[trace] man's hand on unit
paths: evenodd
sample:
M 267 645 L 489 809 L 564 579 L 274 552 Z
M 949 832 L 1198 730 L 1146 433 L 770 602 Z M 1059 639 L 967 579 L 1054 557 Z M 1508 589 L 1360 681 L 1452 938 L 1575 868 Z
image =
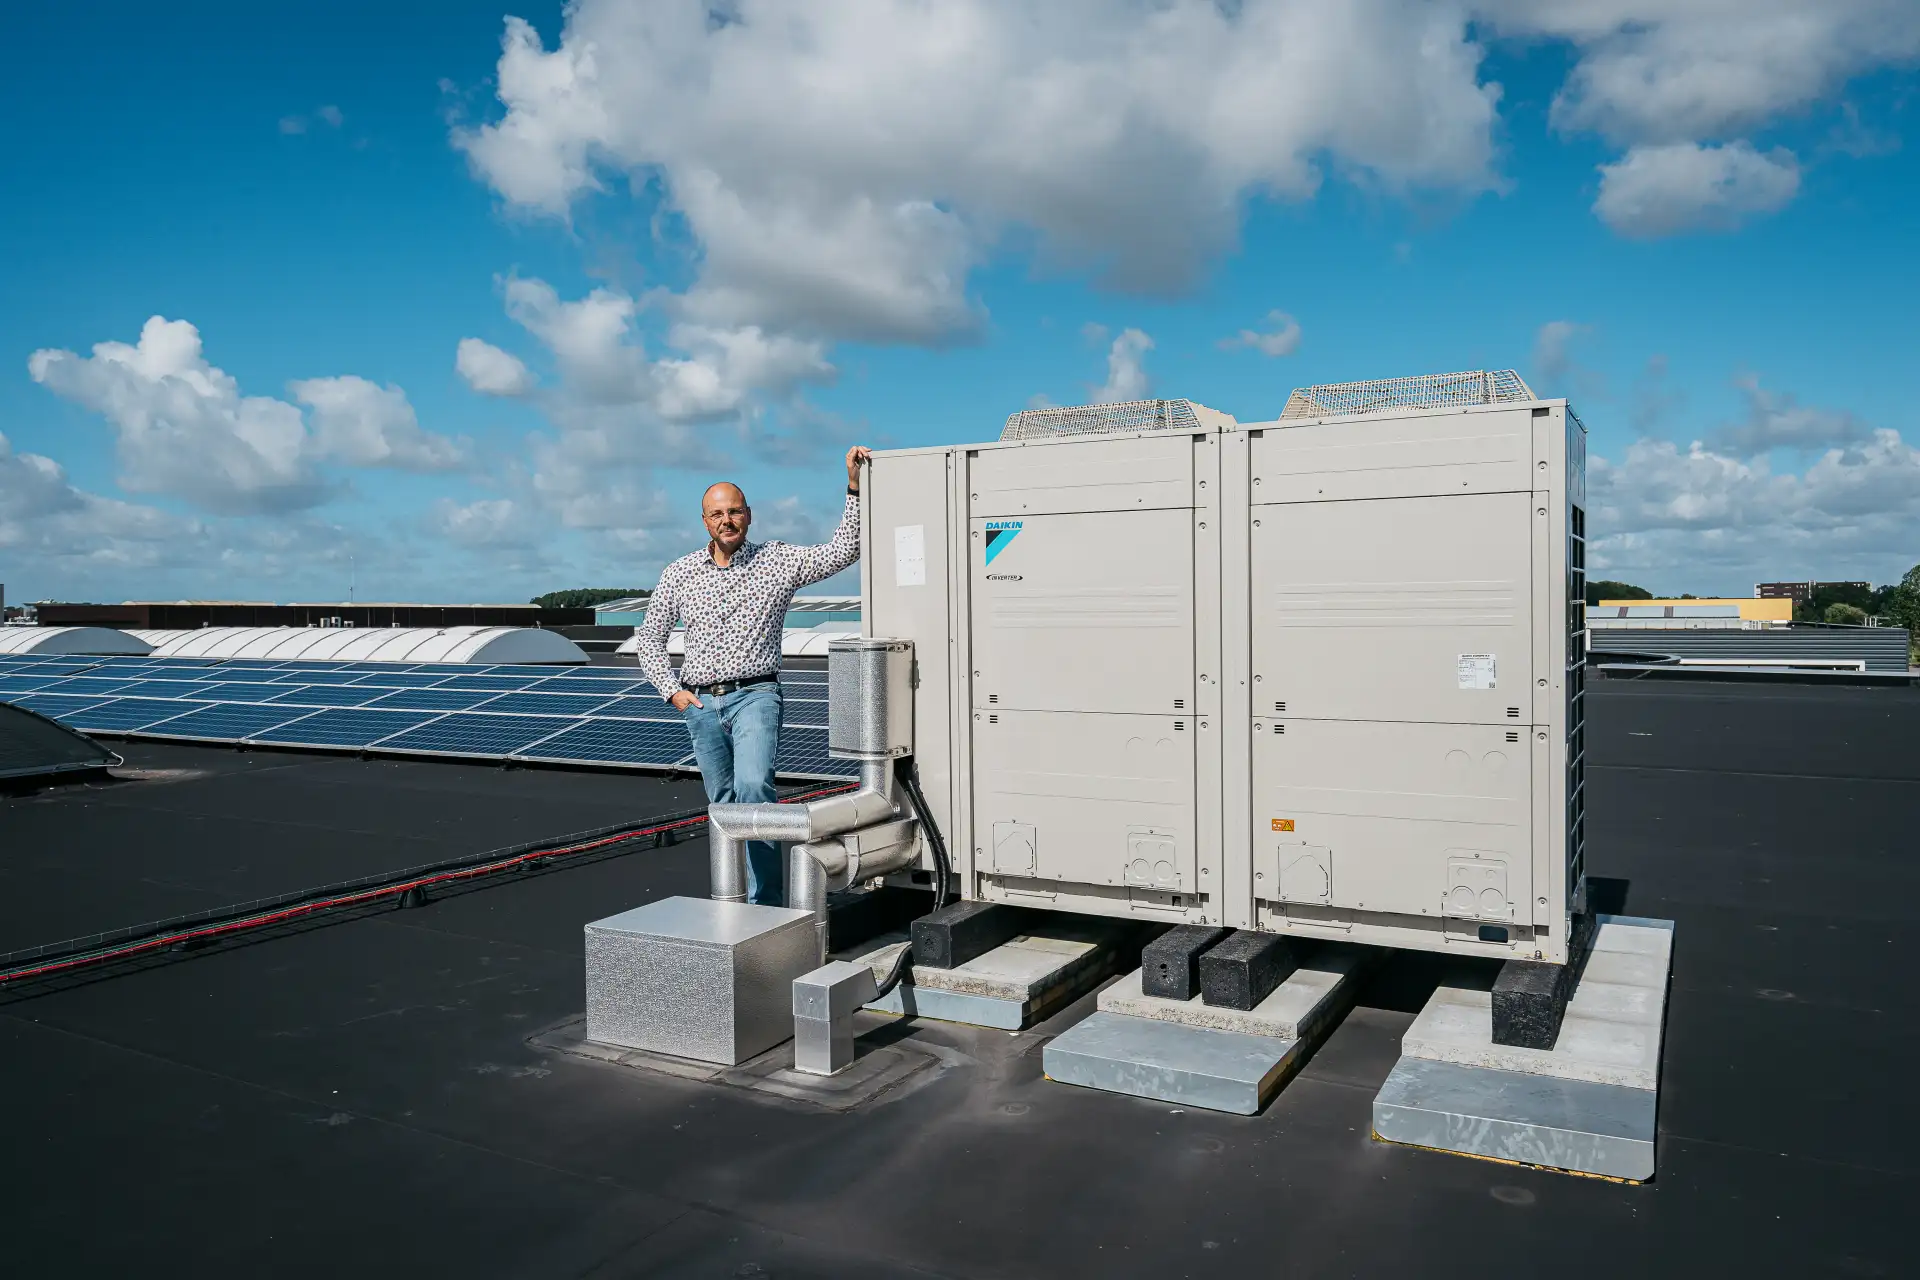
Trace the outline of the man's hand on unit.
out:
M 677 710 L 684 711 L 690 706 L 705 708 L 703 704 L 698 697 L 691 692 L 683 689 L 673 694 L 669 700 L 672 706 Z
M 859 488 L 860 466 L 871 458 L 872 452 L 869 447 L 856 445 L 849 449 L 846 456 L 849 490 L 857 493 Z

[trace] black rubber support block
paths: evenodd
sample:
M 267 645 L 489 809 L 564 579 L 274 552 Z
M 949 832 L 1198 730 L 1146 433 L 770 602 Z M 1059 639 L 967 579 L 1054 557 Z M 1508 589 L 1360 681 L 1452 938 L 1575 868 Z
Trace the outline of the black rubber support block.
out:
M 958 902 L 913 921 L 910 930 L 915 965 L 946 969 L 962 964 L 1002 944 L 1027 930 L 1034 918 L 1029 909 L 1000 904 L 979 902 Z
M 1144 995 L 1177 1000 L 1190 1000 L 1200 989 L 1198 963 L 1202 953 L 1228 935 L 1225 928 L 1198 925 L 1179 925 L 1170 929 L 1142 950 L 1142 986 Z
M 1591 914 L 1575 916 L 1568 963 L 1563 965 L 1532 961 L 1506 960 L 1492 989 L 1492 1038 L 1495 1045 L 1550 1050 L 1555 1046 L 1567 1005 L 1590 953 L 1595 926 Z
M 1256 1006 L 1296 969 L 1297 961 L 1288 940 L 1282 936 L 1241 929 L 1201 954 L 1198 963 L 1201 994 L 1206 1005 L 1249 1011 Z
M 880 935 L 905 929 L 914 918 L 926 913 L 932 907 L 933 897 L 931 890 L 888 885 L 874 890 L 843 890 L 828 894 L 828 950 L 836 952 L 852 948 Z

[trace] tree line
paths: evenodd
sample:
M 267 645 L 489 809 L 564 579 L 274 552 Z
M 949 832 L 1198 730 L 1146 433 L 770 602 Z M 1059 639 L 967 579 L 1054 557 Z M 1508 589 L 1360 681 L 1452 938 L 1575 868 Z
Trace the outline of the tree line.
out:
M 1905 574 L 1900 582 L 1876 587 L 1861 583 L 1820 583 L 1809 601 L 1795 602 L 1794 621 L 1817 622 L 1864 626 L 1872 616 L 1882 617 L 1890 624 L 1920 635 L 1920 565 L 1916 565 Z M 1586 591 L 1588 605 L 1597 605 L 1603 600 L 1641 600 L 1655 598 L 1652 592 L 1630 583 L 1610 580 L 1588 581 Z M 1682 594 L 1678 599 L 1696 599 L 1692 594 Z

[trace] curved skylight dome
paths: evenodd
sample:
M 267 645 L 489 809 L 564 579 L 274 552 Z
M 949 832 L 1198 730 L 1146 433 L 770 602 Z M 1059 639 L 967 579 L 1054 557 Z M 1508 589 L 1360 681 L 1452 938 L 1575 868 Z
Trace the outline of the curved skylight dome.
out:
M 152 646 L 131 634 L 110 628 L 82 626 L 66 627 L 0 627 L 0 654 L 146 655 Z
M 589 660 L 585 652 L 558 632 L 536 628 L 458 626 L 442 628 L 213 627 L 162 633 L 146 632 L 166 637 L 155 642 L 154 656 L 230 659 L 314 660 L 470 664 L 583 664 Z

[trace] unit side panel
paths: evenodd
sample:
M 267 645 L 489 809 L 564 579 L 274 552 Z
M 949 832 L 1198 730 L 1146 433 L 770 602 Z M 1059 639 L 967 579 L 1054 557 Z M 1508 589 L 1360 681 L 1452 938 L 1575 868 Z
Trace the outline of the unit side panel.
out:
M 976 450 L 971 460 L 969 503 L 971 516 L 988 517 L 1187 507 L 1192 505 L 1195 475 L 1190 433 L 1141 438 L 1087 439 Z
M 1525 727 L 1257 719 L 1253 736 L 1256 896 L 1309 916 L 1353 920 L 1353 940 L 1367 942 L 1365 920 L 1406 916 L 1405 926 L 1426 929 L 1435 949 L 1447 946 L 1449 937 L 1478 940 L 1483 923 L 1503 927 L 1509 940 L 1531 930 L 1531 744 Z
M 1530 489 L 1531 426 L 1529 408 L 1362 417 L 1292 426 L 1278 424 L 1259 433 L 1252 445 L 1252 486 L 1255 502 L 1281 502 L 1497 492 Z
M 1254 927 L 1250 831 L 1251 719 L 1255 687 L 1250 664 L 1249 569 L 1251 510 L 1249 503 L 1249 435 L 1237 431 L 1221 435 L 1221 573 L 1220 604 L 1222 713 L 1219 725 L 1222 757 L 1221 803 L 1222 839 L 1220 878 L 1208 886 L 1218 920 L 1232 928 Z
M 1195 703 L 1194 538 L 1196 516 L 1190 508 L 972 520 L 970 532 L 974 708 L 1155 713 L 1192 712 Z
M 1530 493 L 1255 505 L 1251 535 L 1253 714 L 1334 719 L 1525 724 L 1532 678 Z
M 1227 727 L 1222 718 L 1222 597 L 1224 520 L 1222 478 L 1222 442 L 1234 436 L 1209 434 L 1192 437 L 1191 446 L 1195 477 L 1193 521 L 1194 535 L 1195 662 L 1198 669 L 1194 718 L 1189 723 L 1196 733 L 1196 827 L 1195 860 L 1199 868 L 1198 893 L 1217 899 L 1221 891 L 1223 820 L 1223 751 Z
M 1139 888 L 1162 894 L 1192 895 L 1196 889 L 1195 725 L 1190 717 L 1006 711 L 974 713 L 976 866 L 1003 879 Z
M 864 630 L 867 635 L 912 639 L 915 647 L 914 758 L 930 808 L 941 831 L 952 833 L 951 683 L 953 679 L 949 459 L 946 454 L 918 452 L 904 455 L 876 454 L 864 490 L 867 495 L 863 535 L 868 544 L 863 561 Z

